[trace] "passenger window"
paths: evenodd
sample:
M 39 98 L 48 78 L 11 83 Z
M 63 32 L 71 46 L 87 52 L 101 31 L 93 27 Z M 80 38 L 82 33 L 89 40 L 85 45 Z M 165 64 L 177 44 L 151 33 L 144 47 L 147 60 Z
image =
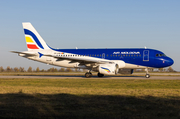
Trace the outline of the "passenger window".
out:
M 156 57 L 160 56 L 158 55 L 160 54 L 156 54 Z

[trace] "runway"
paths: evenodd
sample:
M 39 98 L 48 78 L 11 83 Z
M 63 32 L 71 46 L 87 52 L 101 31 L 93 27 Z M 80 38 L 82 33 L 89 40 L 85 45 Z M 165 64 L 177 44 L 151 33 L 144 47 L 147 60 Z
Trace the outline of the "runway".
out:
M 22 78 L 26 78 L 24 79 L 29 78 L 33 78 L 44 79 L 44 78 L 48 79 L 46 78 L 51 79 L 88 79 L 86 80 L 91 79 L 98 79 L 96 80 L 101 79 L 145 79 L 143 80 L 150 79 L 165 80 L 180 80 L 180 76 L 151 76 L 150 78 L 146 78 L 143 76 L 105 76 L 100 78 L 96 76 L 94 76 L 90 78 L 86 78 L 83 76 L 70 76 L 66 75 L 68 76 L 0 76 L 0 79 L 5 78 L 12 78 L 10 79 L 15 78 L 13 79 Z

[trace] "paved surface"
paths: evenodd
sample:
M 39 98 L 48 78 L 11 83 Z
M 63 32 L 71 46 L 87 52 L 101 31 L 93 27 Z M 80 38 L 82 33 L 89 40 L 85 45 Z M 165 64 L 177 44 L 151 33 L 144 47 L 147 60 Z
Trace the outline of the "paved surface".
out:
M 92 79 L 152 79 L 167 80 L 180 80 L 180 76 L 151 76 L 150 78 L 146 78 L 143 76 L 105 76 L 101 78 L 97 77 L 98 76 L 94 76 L 90 78 Z M 40 78 L 44 79 L 42 78 L 57 79 L 90 79 L 88 78 L 83 77 L 85 76 L 0 76 L 0 78 Z

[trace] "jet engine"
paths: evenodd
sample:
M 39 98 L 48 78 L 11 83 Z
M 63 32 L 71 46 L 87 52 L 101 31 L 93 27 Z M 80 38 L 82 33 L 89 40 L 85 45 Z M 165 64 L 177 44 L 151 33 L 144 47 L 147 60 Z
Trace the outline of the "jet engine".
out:
M 119 69 L 118 65 L 116 64 L 100 64 L 98 68 L 99 73 L 101 74 L 114 75 L 118 73 Z

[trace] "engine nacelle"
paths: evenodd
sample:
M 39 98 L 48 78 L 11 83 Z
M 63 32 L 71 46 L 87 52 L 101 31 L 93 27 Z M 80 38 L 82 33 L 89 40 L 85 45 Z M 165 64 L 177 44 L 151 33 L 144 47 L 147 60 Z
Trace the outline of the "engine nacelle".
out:
M 113 75 L 117 74 L 118 70 L 119 69 L 117 64 L 100 64 L 98 68 L 99 73 L 103 74 L 112 75 Z

